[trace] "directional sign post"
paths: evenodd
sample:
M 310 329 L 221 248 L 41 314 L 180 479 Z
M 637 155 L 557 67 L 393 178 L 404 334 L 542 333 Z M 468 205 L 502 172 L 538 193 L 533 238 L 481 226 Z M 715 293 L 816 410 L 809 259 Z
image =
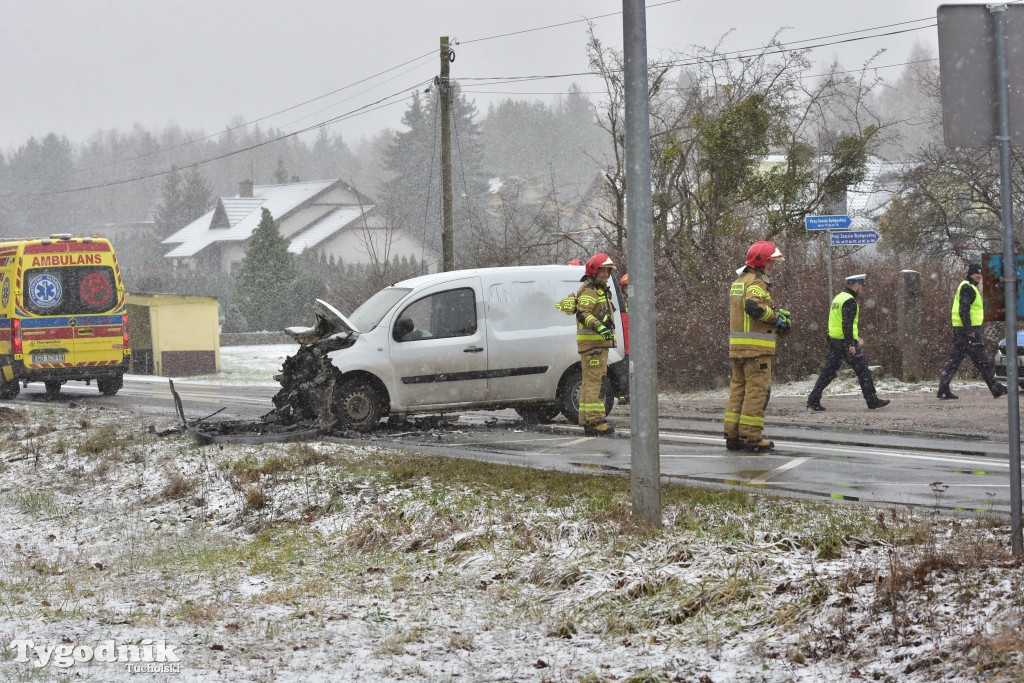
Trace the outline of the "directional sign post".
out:
M 832 246 L 858 245 L 867 245 L 874 244 L 880 240 L 880 234 L 874 230 L 848 230 L 846 231 L 834 231 L 830 233 L 831 243 Z
M 849 228 L 852 223 L 851 218 L 847 215 L 826 215 L 822 216 L 805 216 L 805 226 L 807 230 L 837 230 Z

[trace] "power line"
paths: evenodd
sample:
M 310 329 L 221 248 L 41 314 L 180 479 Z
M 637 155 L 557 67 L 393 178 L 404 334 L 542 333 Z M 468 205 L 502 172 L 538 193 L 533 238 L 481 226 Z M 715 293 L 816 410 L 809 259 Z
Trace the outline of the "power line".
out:
M 113 165 L 134 161 L 165 153 L 173 150 L 217 137 L 225 133 L 237 130 L 307 105 L 356 86 L 372 79 L 423 59 L 434 55 L 434 50 L 424 54 L 324 94 L 264 116 L 227 128 L 222 131 L 143 154 L 128 158 L 73 170 L 78 173 L 99 169 Z M 368 89 L 319 110 L 308 115 L 316 114 L 369 91 Z M 301 119 L 285 124 L 289 125 Z
M 672 67 L 691 66 L 710 61 L 722 61 L 740 59 L 747 57 L 754 52 L 765 55 L 781 54 L 789 52 L 808 50 L 862 40 L 885 37 L 919 30 L 936 26 L 934 23 L 928 25 L 894 31 L 791 48 L 786 45 L 824 39 L 825 37 L 793 41 L 773 50 L 756 49 L 752 48 L 730 51 L 709 60 L 698 57 L 682 60 L 663 62 L 663 66 Z M 482 85 L 490 85 L 583 76 L 598 76 L 598 72 L 586 71 L 555 74 L 546 74 L 519 76 L 463 77 L 458 81 L 487 81 Z M 876 29 L 863 29 L 858 31 L 836 34 L 832 37 L 862 32 Z M 887 28 L 894 25 L 888 25 L 875 28 Z
M 278 136 L 246 147 L 183 165 L 177 170 L 184 170 L 200 166 L 227 158 L 314 130 L 321 126 L 328 125 L 402 102 L 405 98 L 389 102 L 385 101 L 407 93 L 411 90 L 416 90 L 434 80 L 431 78 L 358 108 L 296 131 Z M 0 198 L 39 197 L 59 195 L 112 187 L 171 174 L 172 168 L 119 180 L 92 185 L 35 193 L 19 193 L 1 194 Z
M 480 38 L 462 41 L 457 44 L 467 44 L 503 38 L 570 25 L 585 22 L 621 15 L 621 11 L 600 15 L 596 15 L 592 17 L 584 17 L 579 19 L 538 27 Z M 667 0 L 664 2 L 656 3 L 645 6 L 649 9 L 683 1 L 681 0 Z

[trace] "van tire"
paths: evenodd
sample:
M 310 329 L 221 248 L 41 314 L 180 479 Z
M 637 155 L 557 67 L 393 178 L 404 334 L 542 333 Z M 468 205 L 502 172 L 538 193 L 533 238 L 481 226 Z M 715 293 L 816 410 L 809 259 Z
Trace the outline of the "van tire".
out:
M 7 382 L 0 374 L 0 399 L 13 399 L 20 393 L 20 386 L 17 380 Z
M 97 387 L 101 394 L 105 396 L 114 396 L 123 386 L 123 375 L 119 375 L 112 378 L 101 378 L 97 379 Z
M 51 397 L 55 397 L 59 395 L 61 391 L 61 388 L 64 382 L 62 381 L 46 381 L 44 383 L 46 396 Z
M 520 406 L 515 409 L 525 423 L 546 423 L 555 419 L 560 411 L 559 405 L 530 405 L 528 406 Z
M 561 383 L 557 399 L 562 413 L 570 424 L 579 424 L 579 399 L 582 382 L 582 372 L 580 368 L 575 366 L 566 372 Z M 605 397 L 605 415 L 611 412 L 614 405 L 614 397 L 609 389 Z
M 369 432 L 376 428 L 384 414 L 381 396 L 377 389 L 368 382 L 362 379 L 347 379 L 336 385 L 333 397 L 333 403 L 334 413 L 338 426 L 364 432 Z

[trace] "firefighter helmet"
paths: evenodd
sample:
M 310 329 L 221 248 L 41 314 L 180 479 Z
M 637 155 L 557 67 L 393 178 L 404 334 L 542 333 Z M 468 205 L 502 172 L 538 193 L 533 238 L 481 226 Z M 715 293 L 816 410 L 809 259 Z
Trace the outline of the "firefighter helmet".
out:
M 628 278 L 628 273 L 622 276 L 620 280 L 620 286 L 624 287 L 628 286 L 629 283 Z
M 583 265 L 580 259 L 571 259 L 567 264 L 567 265 L 574 266 L 578 266 Z
M 747 253 L 745 265 L 750 267 L 762 269 L 769 260 L 786 260 L 781 252 L 773 243 L 766 241 L 759 241 L 752 244 Z
M 604 253 L 598 253 L 588 259 L 585 266 L 585 275 L 589 277 L 595 277 L 599 268 L 604 267 L 614 268 L 614 264 L 610 257 Z

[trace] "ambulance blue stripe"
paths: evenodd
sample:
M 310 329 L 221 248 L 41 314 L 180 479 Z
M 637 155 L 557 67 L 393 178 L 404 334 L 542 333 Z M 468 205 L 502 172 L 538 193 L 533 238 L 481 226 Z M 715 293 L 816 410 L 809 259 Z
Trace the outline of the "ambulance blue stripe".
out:
M 121 315 L 103 315 L 101 316 L 80 316 L 25 318 L 21 320 L 23 329 L 58 327 L 68 326 L 73 317 L 76 321 L 77 326 L 112 325 L 123 323 Z

